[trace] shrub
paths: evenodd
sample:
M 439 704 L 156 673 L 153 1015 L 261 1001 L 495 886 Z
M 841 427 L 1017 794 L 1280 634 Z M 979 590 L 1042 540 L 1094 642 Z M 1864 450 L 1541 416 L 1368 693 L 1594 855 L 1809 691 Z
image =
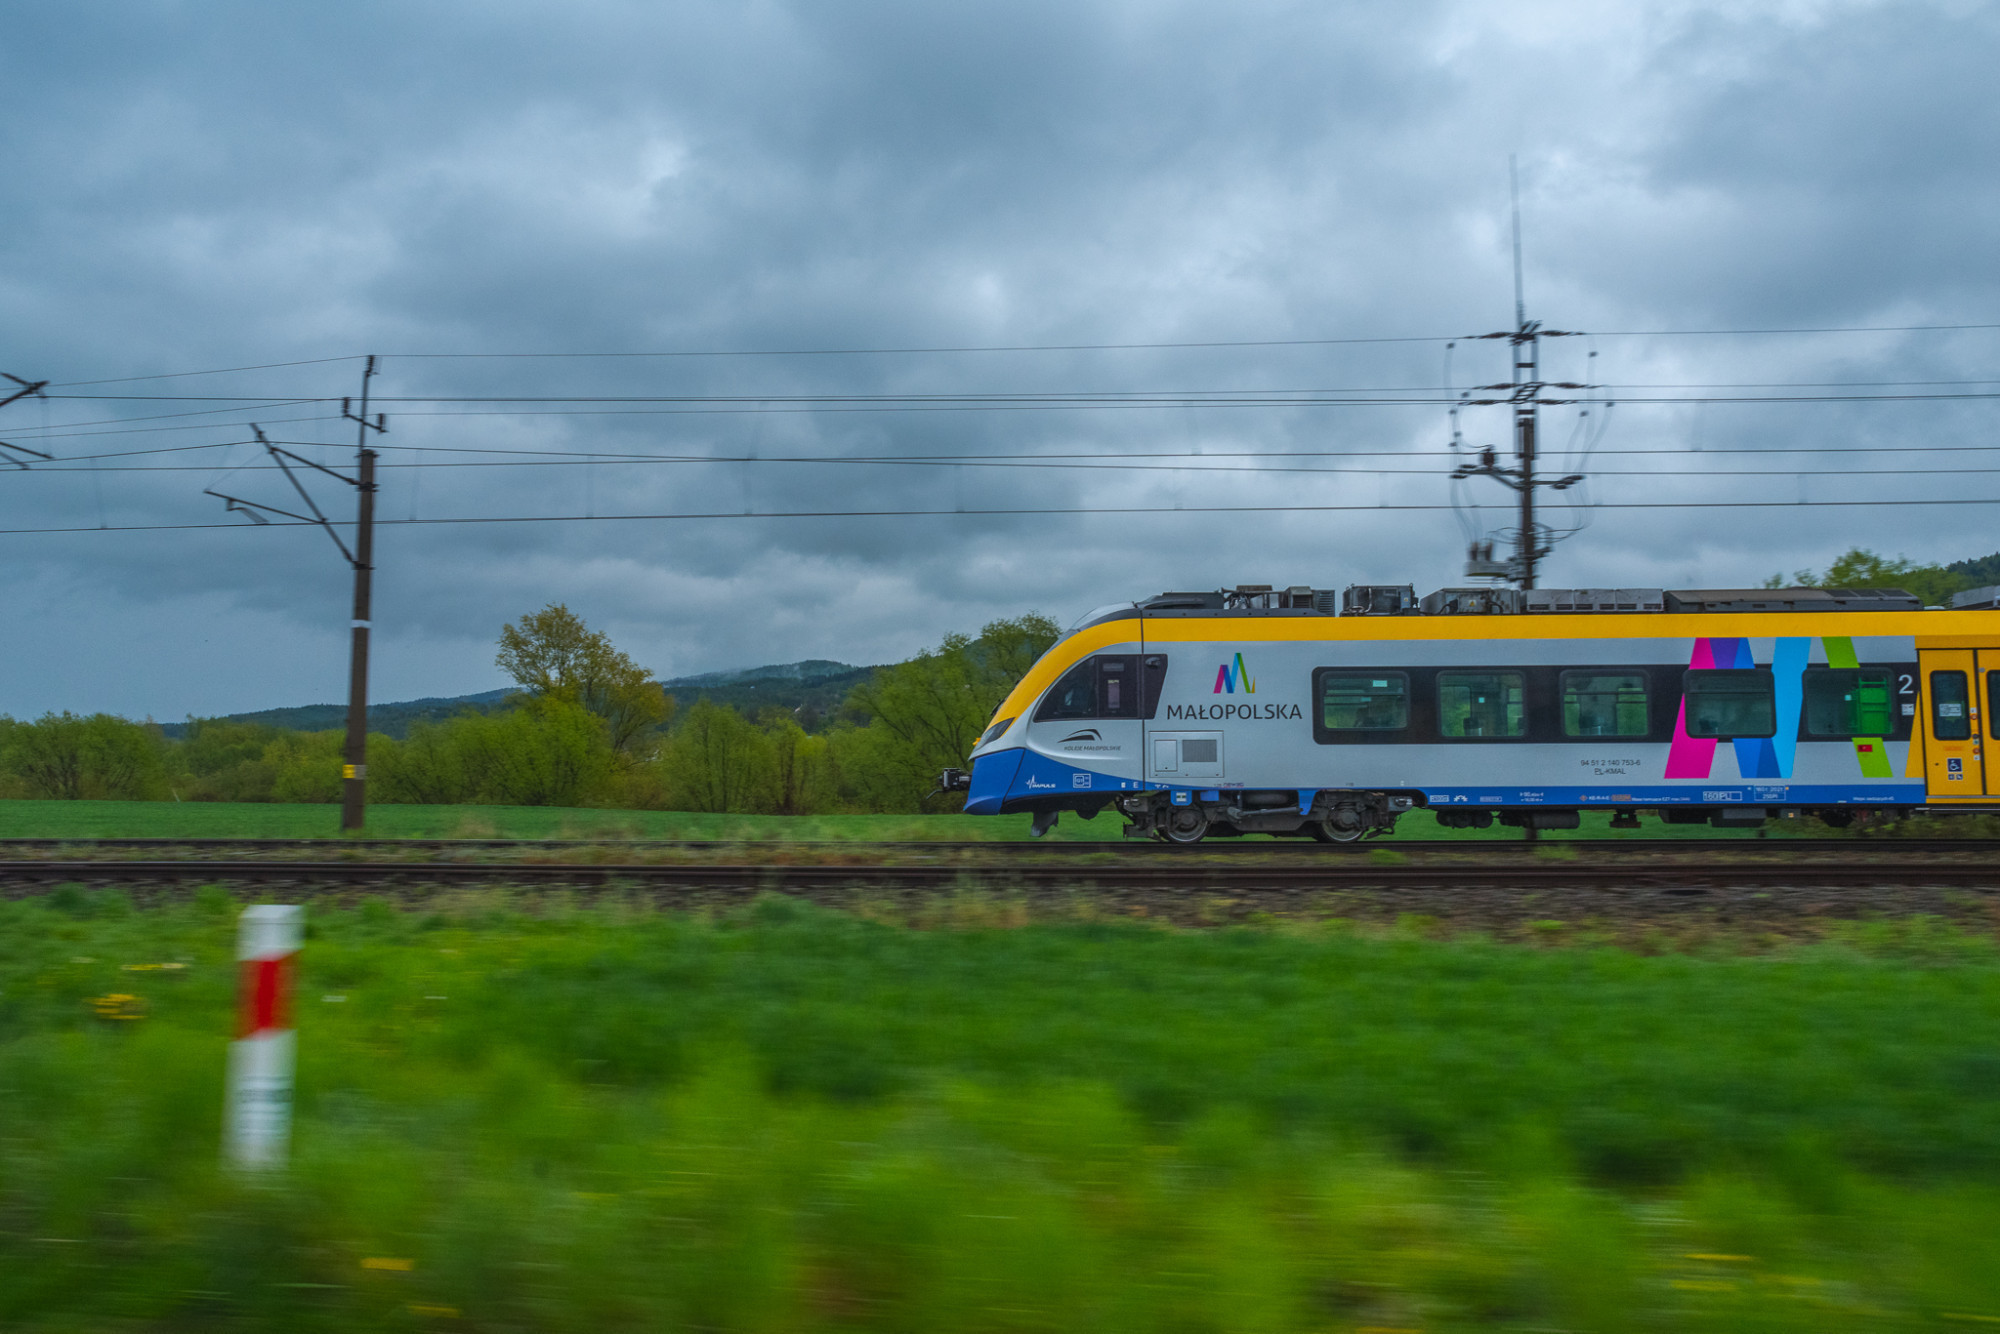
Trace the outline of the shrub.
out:
M 703 698 L 690 708 L 682 725 L 671 736 L 663 757 L 666 784 L 673 809 L 707 812 L 756 812 L 768 809 L 774 761 L 772 740 L 736 711 Z
M 158 799 L 168 796 L 163 738 L 157 728 L 101 713 L 82 717 L 66 712 L 46 714 L 32 723 L 11 723 L 0 737 L 0 766 L 26 796 L 52 799 Z
M 530 701 L 501 715 L 465 716 L 447 724 L 469 784 L 481 799 L 502 804 L 537 806 L 582 806 L 601 799 L 613 773 L 613 752 L 603 721 L 586 708 L 558 697 Z

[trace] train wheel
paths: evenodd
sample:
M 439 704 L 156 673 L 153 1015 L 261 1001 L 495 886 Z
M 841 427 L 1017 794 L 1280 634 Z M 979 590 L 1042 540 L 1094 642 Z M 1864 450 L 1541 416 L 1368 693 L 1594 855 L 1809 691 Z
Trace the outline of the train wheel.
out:
M 1370 823 L 1360 810 L 1350 805 L 1339 805 L 1327 811 L 1323 819 L 1309 822 L 1308 826 L 1315 840 L 1325 843 L 1350 843 L 1363 837 L 1370 829 Z
M 1207 835 L 1209 822 L 1205 813 L 1199 807 L 1170 807 L 1157 824 L 1160 836 L 1166 842 L 1184 845 L 1199 843 Z

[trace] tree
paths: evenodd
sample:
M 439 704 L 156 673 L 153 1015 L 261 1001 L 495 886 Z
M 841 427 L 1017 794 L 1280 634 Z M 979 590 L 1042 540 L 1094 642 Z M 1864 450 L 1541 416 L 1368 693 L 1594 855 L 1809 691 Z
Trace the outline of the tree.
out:
M 673 701 L 646 670 L 613 646 L 606 635 L 592 630 L 563 604 L 554 603 L 501 629 L 496 663 L 535 699 L 560 698 L 579 705 L 603 720 L 612 748 L 622 755 L 632 755 L 647 735 L 672 717 Z
M 1805 569 L 1794 573 L 1797 586 L 1819 588 L 1900 588 L 1919 598 L 1927 606 L 1949 606 L 1952 594 L 1977 585 L 1972 574 L 1934 565 L 1921 565 L 1901 556 L 1891 560 L 1866 549 L 1850 548 L 1820 574 Z M 1784 587 L 1783 577 L 1775 574 L 1764 586 L 1772 588 Z
M 600 798 L 612 773 L 615 761 L 602 721 L 578 703 L 559 697 L 530 700 L 525 706 L 497 715 L 464 715 L 448 723 L 463 773 L 480 799 L 500 804 L 539 806 L 582 806 Z
M 264 755 L 280 734 L 277 728 L 262 724 L 190 717 L 180 745 L 176 748 L 177 774 L 174 791 L 184 799 L 237 802 L 270 800 L 275 780 L 275 768 Z
M 420 721 L 413 724 L 403 742 L 391 742 L 378 750 L 371 744 L 371 784 L 378 802 L 418 804 L 458 804 L 473 796 L 473 783 L 465 762 L 464 729 L 461 717 L 440 722 Z
M 849 758 L 842 766 L 853 777 L 864 803 L 879 809 L 920 809 L 941 769 L 962 765 L 995 711 L 1020 679 L 1060 636 L 1057 625 L 1044 615 L 1032 614 L 990 622 L 975 640 L 962 634 L 948 634 L 937 649 L 880 670 L 850 694 L 848 708 L 868 720 L 864 736 L 844 738 L 837 745 Z
M 283 803 L 333 803 L 341 800 L 345 734 L 337 730 L 313 732 L 282 731 L 265 750 L 263 760 L 273 771 L 270 800 Z M 383 739 L 371 734 L 369 741 L 371 754 Z
M 13 775 L 28 795 L 41 798 L 142 800 L 166 796 L 164 744 L 157 728 L 102 713 L 80 716 L 66 712 L 46 714 L 33 723 L 15 724 L 6 729 L 4 754 L 0 754 L 0 767 Z
M 768 739 L 770 760 L 765 807 L 769 813 L 783 815 L 815 814 L 825 810 L 832 804 L 832 771 L 827 737 L 808 734 L 788 711 L 771 708 L 760 717 L 760 726 Z
M 773 761 L 771 740 L 738 712 L 703 697 L 694 704 L 670 739 L 663 759 L 673 808 L 704 812 L 752 812 L 767 809 Z

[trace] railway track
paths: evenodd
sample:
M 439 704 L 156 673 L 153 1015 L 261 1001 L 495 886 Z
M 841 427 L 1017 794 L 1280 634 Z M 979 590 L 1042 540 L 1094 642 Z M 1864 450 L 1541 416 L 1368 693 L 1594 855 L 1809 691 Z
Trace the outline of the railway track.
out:
M 9 864 L 13 855 L 59 850 L 94 855 L 148 851 L 251 853 L 301 853 L 346 857 L 362 852 L 480 854 L 591 849 L 606 854 L 761 852 L 941 854 L 1036 858 L 1106 854 L 1148 857 L 1260 856 L 1276 855 L 1323 859 L 1352 857 L 1380 849 L 1419 855 L 1442 853 L 1514 857 L 1562 847 L 1593 858 L 1668 851 L 1694 855 L 1736 851 L 1890 852 L 1916 854 L 1990 852 L 2000 859 L 2000 838 L 1750 837 L 1724 838 L 1506 839 L 1405 839 L 1326 845 L 1303 839 L 1221 838 L 1190 847 L 1139 839 L 1073 842 L 903 840 L 899 841 L 803 840 L 584 840 L 466 839 L 0 838 L 0 865 Z
M 246 882 L 336 886 L 482 884 L 551 887 L 645 886 L 760 890 L 865 885 L 936 891 L 986 884 L 994 888 L 1257 892 L 1275 890 L 1321 891 L 1352 887 L 1473 884 L 1490 887 L 1703 887 L 1950 886 L 2000 894 L 2000 862 L 1985 858 L 1950 861 L 1901 857 L 1832 860 L 1704 858 L 1697 861 L 1577 860 L 1414 860 L 1394 862 L 1340 857 L 1308 864 L 1148 859 L 1142 863 L 1058 860 L 997 864 L 827 864 L 760 862 L 514 862 L 313 860 L 254 858 L 13 859 L 0 862 L 0 893 L 76 881 L 106 884 Z

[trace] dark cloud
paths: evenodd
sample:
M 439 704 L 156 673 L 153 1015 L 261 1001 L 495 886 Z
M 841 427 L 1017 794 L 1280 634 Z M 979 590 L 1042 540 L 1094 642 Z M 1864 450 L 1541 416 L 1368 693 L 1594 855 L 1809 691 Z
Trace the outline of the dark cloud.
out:
M 1448 512 L 1198 513 L 1204 506 L 1440 504 L 1447 423 L 1437 408 L 1170 408 L 1009 411 L 774 410 L 784 396 L 1438 386 L 1445 350 L 1430 344 L 804 357 L 468 359 L 415 354 L 1007 346 L 1474 333 L 1510 321 L 1505 157 L 1520 153 L 1531 311 L 1560 327 L 1611 330 L 1978 322 L 1994 316 L 1995 116 L 1986 87 L 2000 38 L 1989 6 L 1850 3 L 1734 5 L 1130 5 L 366 5 L 319 11 L 172 3 L 17 11 L 0 62 L 10 188 L 0 200 L 0 368 L 64 382 L 383 352 L 384 518 L 940 508 L 944 517 L 384 527 L 380 544 L 378 696 L 486 688 L 497 626 L 547 600 L 566 600 L 664 673 L 812 656 L 878 661 L 1029 607 L 1066 617 L 1114 597 L 1232 582 L 1454 581 L 1464 537 Z M 164 716 L 339 697 L 346 574 L 320 533 L 233 530 L 3 537 L 11 573 L 1 711 L 105 707 Z M 1589 494 L 1608 503 L 1994 494 L 1980 453 L 1860 454 L 1858 448 L 1986 444 L 1991 406 L 1974 402 L 1616 408 Z M 1996 546 L 1986 510 L 1960 509 L 1604 510 L 1550 562 L 1552 583 L 1729 582 L 1821 562 L 1851 543 L 1945 560 Z M 247 440 L 249 420 L 333 466 L 351 456 L 353 428 L 322 400 L 357 389 L 357 362 L 64 389 L 63 394 L 171 395 L 14 405 L 0 433 L 66 457 Z M 1990 373 L 1993 333 L 1714 339 L 1605 337 L 1549 345 L 1553 373 L 1626 385 L 1965 380 Z M 244 445 L 0 475 L 0 527 L 216 521 L 209 484 L 281 502 L 285 484 Z M 911 467 L 773 461 L 919 455 L 1140 454 L 1383 451 L 1392 458 L 1266 460 L 1342 473 Z M 416 447 L 749 457 L 758 462 L 493 468 Z M 735 397 L 709 405 L 471 401 L 548 395 Z M 1505 378 L 1499 347 L 1460 344 L 1454 384 Z M 1167 506 L 1161 515 L 960 516 L 958 510 Z M 1504 416 L 1467 414 L 1469 440 L 1503 442 Z M 1566 446 L 1574 419 L 1552 412 L 1547 439 Z

